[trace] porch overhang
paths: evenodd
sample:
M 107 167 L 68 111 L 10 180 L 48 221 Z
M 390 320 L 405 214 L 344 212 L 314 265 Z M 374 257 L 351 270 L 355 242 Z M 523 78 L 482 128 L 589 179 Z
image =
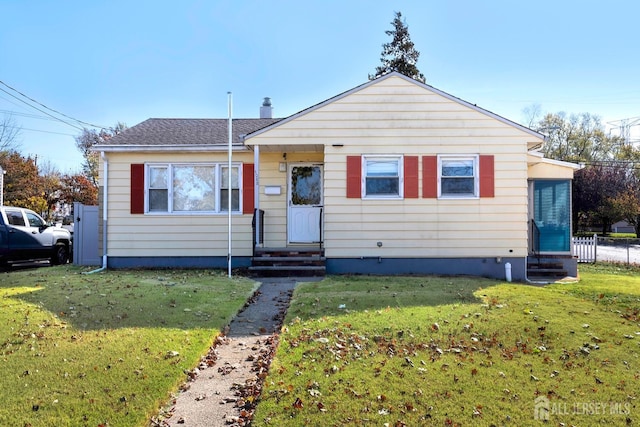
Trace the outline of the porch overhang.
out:
M 265 144 L 254 144 L 246 143 L 246 146 L 250 149 L 255 151 L 255 148 L 259 148 L 259 151 L 265 153 L 275 153 L 296 152 L 300 153 L 304 152 L 309 153 L 313 153 L 324 152 L 324 144 L 305 144 L 287 143 Z
M 573 175 L 576 170 L 582 169 L 581 165 L 573 163 L 545 158 L 542 153 L 535 151 L 531 151 L 527 153 L 528 178 L 531 179 L 573 179 Z

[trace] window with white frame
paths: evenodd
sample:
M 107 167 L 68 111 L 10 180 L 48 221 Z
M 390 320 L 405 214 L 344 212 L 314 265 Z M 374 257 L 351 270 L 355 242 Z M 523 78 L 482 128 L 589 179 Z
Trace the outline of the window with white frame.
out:
M 363 197 L 368 198 L 402 198 L 403 194 L 401 182 L 402 172 L 402 156 L 363 156 L 363 172 L 364 186 Z
M 156 164 L 148 165 L 146 182 L 147 188 L 147 213 L 178 213 L 189 212 L 212 213 L 228 212 L 228 195 L 230 190 L 232 197 L 232 212 L 240 212 L 240 165 L 232 165 L 231 181 L 229 180 L 228 165 L 224 164 Z
M 221 211 L 228 212 L 229 196 L 229 191 L 231 191 L 231 195 L 232 211 L 239 211 L 240 207 L 239 173 L 239 167 L 232 167 L 231 180 L 229 180 L 228 165 L 223 165 L 221 169 L 220 201 Z
M 148 212 L 168 212 L 168 184 L 169 180 L 168 171 L 168 166 L 150 166 L 148 170 Z
M 472 156 L 438 156 L 439 169 L 438 173 L 439 177 L 439 197 L 464 198 L 474 198 L 479 196 L 478 156 L 470 155 Z

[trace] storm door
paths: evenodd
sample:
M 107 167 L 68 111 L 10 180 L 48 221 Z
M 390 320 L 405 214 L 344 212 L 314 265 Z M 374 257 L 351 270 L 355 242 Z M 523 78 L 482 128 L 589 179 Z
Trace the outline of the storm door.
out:
M 569 180 L 536 180 L 534 183 L 534 198 L 533 202 L 534 212 L 533 218 L 538 231 L 539 239 L 539 252 L 569 252 L 571 247 L 571 184 Z
M 322 165 L 314 164 L 292 164 L 289 169 L 288 239 L 289 243 L 319 243 L 321 240 L 323 197 L 322 191 L 323 187 L 323 172 Z

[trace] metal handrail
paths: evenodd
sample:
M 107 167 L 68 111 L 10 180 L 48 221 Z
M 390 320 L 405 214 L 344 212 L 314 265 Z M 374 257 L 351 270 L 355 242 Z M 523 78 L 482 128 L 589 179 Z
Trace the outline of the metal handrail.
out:
M 256 255 L 256 251 L 257 243 L 264 244 L 264 210 L 254 209 L 254 212 L 252 222 L 252 236 L 253 244 L 252 242 L 253 252 L 253 257 L 257 256 Z M 259 236 L 255 235 L 259 232 Z
M 320 207 L 319 224 L 319 247 L 321 251 L 323 248 L 323 207 Z
M 540 259 L 540 230 L 536 223 L 534 219 L 531 219 L 531 223 L 532 245 L 532 251 L 534 255 L 538 258 L 538 263 Z

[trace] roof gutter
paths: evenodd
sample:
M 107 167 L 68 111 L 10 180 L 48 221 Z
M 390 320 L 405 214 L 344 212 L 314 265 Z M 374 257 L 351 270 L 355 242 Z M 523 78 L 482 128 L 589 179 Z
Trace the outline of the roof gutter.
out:
M 99 272 L 106 270 L 107 266 L 107 221 L 107 216 L 108 208 L 107 210 L 108 192 L 108 161 L 105 155 L 105 151 L 101 151 L 101 156 L 103 163 L 103 170 L 104 174 L 103 185 L 103 248 L 102 265 L 100 268 L 84 273 L 85 274 L 91 274 Z

